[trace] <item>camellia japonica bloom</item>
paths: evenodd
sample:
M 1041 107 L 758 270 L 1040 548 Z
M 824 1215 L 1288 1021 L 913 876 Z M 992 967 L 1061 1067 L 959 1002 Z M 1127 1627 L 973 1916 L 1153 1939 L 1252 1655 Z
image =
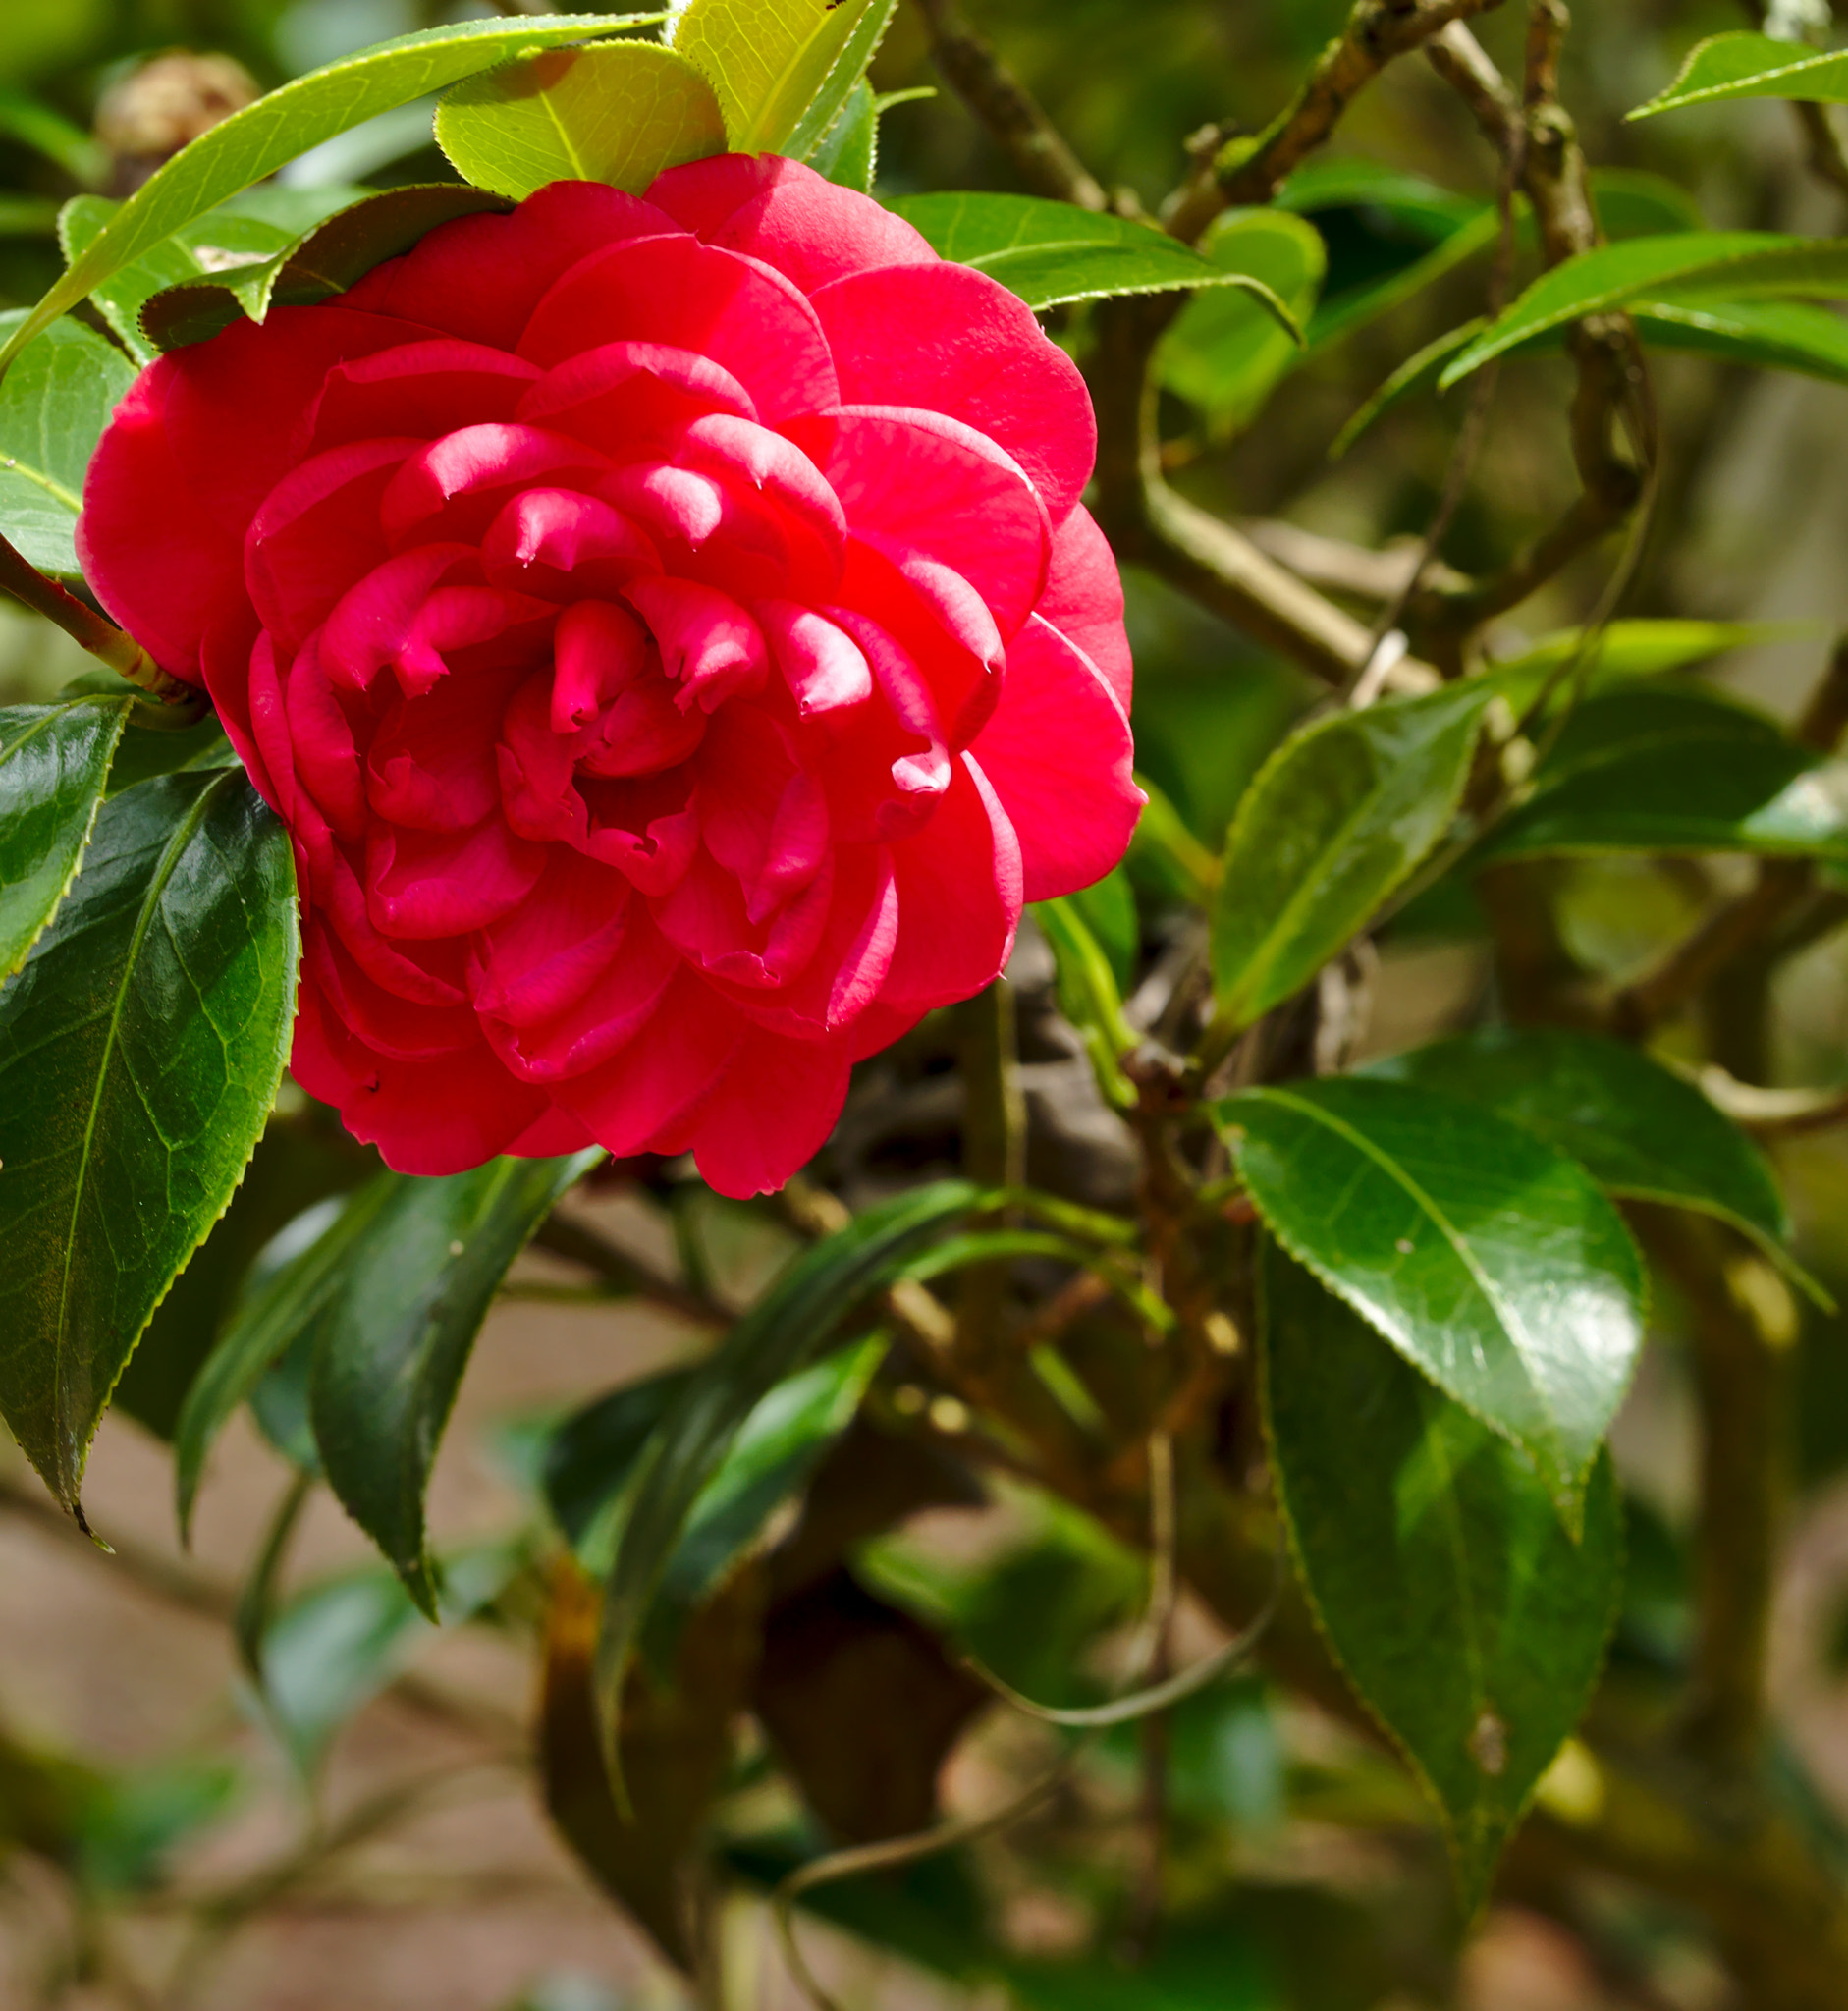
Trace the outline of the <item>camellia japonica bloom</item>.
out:
M 512 211 L 452 221 L 332 301 L 278 310 L 153 362 L 123 401 L 90 464 L 79 540 L 97 596 L 168 671 L 206 687 L 252 781 L 294 835 L 305 936 L 293 1071 L 400 1170 L 449 1173 L 500 1154 L 691 1152 L 713 1187 L 737 1196 L 779 1185 L 827 1140 L 855 1061 L 999 974 L 1025 902 L 1087 886 L 1122 856 L 1142 800 L 1131 779 L 1130 670 L 1116 567 L 1078 496 L 1094 462 L 1094 416 L 1079 373 L 1013 295 L 936 251 L 880 205 L 782 159 L 724 156 L 665 172 L 641 199 L 587 182 L 549 185 Z

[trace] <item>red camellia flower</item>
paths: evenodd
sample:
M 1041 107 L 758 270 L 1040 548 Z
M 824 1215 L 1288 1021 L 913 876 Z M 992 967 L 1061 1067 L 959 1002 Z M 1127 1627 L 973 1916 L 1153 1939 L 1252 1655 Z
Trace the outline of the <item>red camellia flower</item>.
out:
M 828 1138 L 854 1061 L 997 976 L 1024 903 L 1089 885 L 1119 860 L 1143 799 L 1131 781 L 1130 672 L 1115 565 L 1078 498 L 1094 461 L 1094 419 L 1080 375 L 1018 299 L 984 275 L 949 262 L 881 206 L 782 159 L 727 156 L 666 172 L 640 200 L 598 184 L 553 184 L 511 212 L 452 221 L 329 303 L 280 309 L 155 361 L 124 400 L 90 465 L 79 545 L 94 591 L 168 671 L 206 687 L 255 785 L 295 837 L 305 932 L 294 1072 L 400 1170 L 449 1173 L 500 1153 L 690 1151 L 713 1187 L 737 1196 L 779 1185 Z

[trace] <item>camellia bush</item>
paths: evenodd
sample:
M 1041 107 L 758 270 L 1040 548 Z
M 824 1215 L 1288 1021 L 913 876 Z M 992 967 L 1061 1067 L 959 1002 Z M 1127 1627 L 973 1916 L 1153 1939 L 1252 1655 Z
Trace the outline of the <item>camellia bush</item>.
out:
M 769 1906 L 799 1987 L 829 2004 L 831 1929 L 1030 2007 L 1439 2004 L 1492 1902 L 1551 1921 L 1613 2003 L 1826 2011 L 1848 2000 L 1844 1821 L 1766 1716 L 1792 1335 L 1829 1290 L 1802 1265 L 1765 1140 L 1841 1121 L 1840 1092 L 1769 1086 L 1776 969 L 1842 923 L 1848 801 L 1828 761 L 1848 721 L 1848 653 L 1783 721 L 1691 673 L 1749 634 L 1648 603 L 1653 549 L 1686 532 L 1672 458 L 1688 388 L 1765 371 L 1848 383 L 1848 240 L 1710 225 L 1681 180 L 1587 157 L 1561 79 L 1570 24 L 1560 0 L 1360 0 L 1255 127 L 1169 135 L 1174 189 L 1159 208 L 1098 180 L 1011 68 L 1005 29 L 921 0 L 905 26 L 985 135 L 992 190 L 881 175 L 881 126 L 908 96 L 868 80 L 897 0 L 688 0 L 670 15 L 510 15 L 419 29 L 280 82 L 110 186 L 56 109 L 6 100 L 0 129 L 57 163 L 60 275 L 0 328 L 0 586 L 95 659 L 56 696 L 0 709 L 0 1413 L 57 1507 L 85 1533 L 84 1462 L 112 1400 L 168 1442 L 183 1531 L 221 1432 L 246 1404 L 288 1470 L 233 1622 L 253 1705 L 306 1777 L 420 1618 L 531 1643 L 536 1786 L 563 1837 L 706 2004 L 739 2002 L 713 1921 L 741 1893 Z M 532 1516 L 505 1541 L 450 1548 L 426 1524 L 426 1491 L 478 1330 L 531 1244 L 588 1299 L 649 1303 L 686 1328 L 680 1361 L 515 1434 Z M 1236 472 L 1279 403 L 1342 396 L 1323 497 L 1416 413 L 1444 443 L 1408 534 L 1364 545 L 1241 510 Z M 1787 99 L 1821 189 L 1848 187 L 1833 115 L 1848 70 L 1793 9 L 1706 38 L 1633 118 L 1723 125 Z M 104 1914 L 162 1887 L 166 1832 L 106 1850 L 107 1785 L 0 1732 L 0 1838 L 55 1861 Z M 1210 623 L 1248 639 L 1242 754 L 1205 789 L 1171 709 L 1139 765 L 1134 657 Z M 1669 1531 L 1606 1448 L 1656 1320 L 1698 1405 L 1697 1507 Z M 278 172 L 432 94 L 444 169 L 381 187 Z M 1455 113 L 1450 184 L 1347 143 L 1347 116 L 1416 81 Z M 1368 1028 L 1407 945 L 1475 945 L 1485 979 L 1397 1038 Z M 378 1547 L 380 1570 L 286 1593 L 291 1535 L 322 1487 Z M 1676 890 L 1676 918 L 1601 956 L 1586 874 Z M 1077 1922 L 1057 1956 L 1009 1936 L 1005 1896 L 1053 1890 Z M 984 1502 L 1013 1547 L 977 1560 L 930 1531 Z M 1505 410 L 1571 474 L 1559 511 L 1506 444 Z M 976 1785 L 946 1814 L 938 1776 L 957 1754 Z M 1361 390 L 1327 360 L 1368 330 Z

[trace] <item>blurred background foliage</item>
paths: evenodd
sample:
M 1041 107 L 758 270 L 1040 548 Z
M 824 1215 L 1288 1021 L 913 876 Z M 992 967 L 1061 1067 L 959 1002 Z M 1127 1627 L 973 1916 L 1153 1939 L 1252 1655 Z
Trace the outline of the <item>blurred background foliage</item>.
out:
M 570 2011 L 678 2000 L 679 1985 L 628 1943 L 559 1963 L 544 1948 L 562 1863 L 497 1870 L 491 1841 L 459 1873 L 443 1841 L 367 1855 L 429 1792 L 391 1773 L 395 1754 L 454 1776 L 461 1740 L 521 1751 L 523 1662 L 492 1658 L 442 1687 L 418 1675 L 435 1637 L 382 1569 L 308 1565 L 359 1554 L 333 1526 L 240 1625 L 265 1648 L 267 1706 L 229 1710 L 224 1649 L 166 1651 L 143 1606 L 231 1618 L 236 1589 L 166 1549 L 165 1475 L 112 1423 L 98 1463 L 132 1544 L 99 1592 L 12 1466 L 0 1479 L 0 2004 L 468 2007 Z M 1438 1836 L 1399 1769 L 1303 1704 L 1248 1678 L 1194 1699 L 1169 1721 L 1166 1932 L 1154 1943 L 1136 1880 L 1145 1817 L 1136 1734 L 1112 1734 L 1033 1821 L 957 1857 L 817 1894 L 816 1910 L 860 1938 L 828 1946 L 837 1986 L 852 2004 L 924 2005 L 996 1989 L 1038 2011 L 1400 2011 L 1453 2004 L 1479 2011 L 1733 2005 L 1699 1915 L 1594 1884 L 1549 1918 L 1502 1906 L 1468 1938 L 1454 1918 Z M 1495 168 L 1455 95 L 1408 60 L 1355 105 L 1329 158 L 1379 163 L 1429 185 L 1391 200 L 1306 200 L 1323 301 L 1376 305 L 1305 354 L 1272 353 L 1244 408 L 1213 413 L 1165 393 L 1166 451 L 1177 485 L 1314 569 L 1303 532 L 1375 551 L 1421 536 L 1437 506 L 1465 395 L 1410 398 L 1336 460 L 1341 429 L 1405 357 L 1481 309 L 1489 248 L 1407 290 L 1452 229 L 1495 197 Z M 388 35 L 489 10 L 429 0 L 0 0 L 0 308 L 29 303 L 57 272 L 56 205 L 84 187 L 122 192 L 192 116 Z M 1848 392 L 1671 354 L 1657 359 L 1667 474 L 1626 614 L 1771 625 L 1703 673 L 1789 715 L 1848 622 Z M 1154 206 L 1185 169 L 1184 138 L 1203 124 L 1262 126 L 1346 13 L 1343 0 L 971 0 L 970 8 L 1097 175 Z M 857 1553 L 858 1578 L 1042 1698 L 1098 1695 L 1140 1593 L 1139 1566 L 1097 1528 L 1027 1494 L 930 1515 Z M 1797 1365 L 1788 1450 L 1802 1487 L 1785 1545 L 1771 1683 L 1791 1805 L 1833 1862 L 1848 1863 L 1848 1322 L 1802 1308 L 1762 1264 L 1732 1279 Z M 1662 86 L 1690 44 L 1744 18 L 1720 0 L 1599 0 L 1578 10 L 1562 90 L 1596 165 L 1666 178 L 1712 226 L 1838 232 L 1843 198 L 1811 176 L 1788 106 L 1729 104 L 1633 128 L 1622 114 Z M 1302 675 L 1152 580 L 1129 577 L 1140 766 L 1215 852 L 1251 774 L 1319 694 Z M 1608 1680 L 1646 1701 L 1665 1695 L 1684 1655 L 1696 1449 L 1673 1298 L 1615 1440 L 1629 1514 L 1629 1593 Z M 1444 555 L 1463 568 L 1492 566 L 1572 498 L 1565 361 L 1511 364 Z M 1732 866 L 1631 858 L 1553 866 L 1560 935 L 1583 967 L 1620 979 L 1687 930 Z M 1403 915 L 1384 948 L 1372 1049 L 1388 1051 L 1469 1019 L 1492 980 L 1466 888 L 1440 888 Z M 492 1415 L 493 1384 L 467 1421 L 499 1518 L 472 1604 L 489 1647 L 529 1641 L 542 1528 L 530 1418 Z M 1837 931 L 1777 969 L 1767 1053 L 1731 1063 L 1763 1084 L 1848 1076 L 1848 952 Z M 621 1203 L 701 1289 L 738 1295 L 789 1247 L 761 1216 L 665 1185 Z M 882 127 L 878 190 L 1018 187 L 1010 167 L 951 93 L 891 111 Z M 797 1810 L 757 1745 L 737 1759 L 718 1820 L 732 1871 L 759 1890 L 804 1846 Z M 1779 1147 L 1808 1263 L 1848 1302 L 1848 1152 L 1828 1133 Z M 353 1178 L 306 1113 L 284 1110 L 299 1145 L 266 1147 L 246 1191 L 241 1264 L 285 1217 Z M 365 127 L 291 174 L 376 185 L 448 178 L 423 108 Z M 289 1486 L 289 1364 L 263 1389 L 240 1486 L 213 1541 L 248 1557 L 266 1492 Z M 989 1716 L 956 1756 L 950 1798 L 980 1805 L 1044 1763 L 1057 1735 Z M 891 1064 L 915 1090 L 911 1132 L 839 1149 L 867 1182 L 930 1168 L 942 1155 L 928 1087 L 943 1059 L 925 1042 Z M 0 609 L 0 703 L 48 694 L 82 666 L 71 645 L 27 614 Z M 594 1341 L 560 1355 L 583 1399 L 663 1360 L 659 1326 L 604 1307 Z M 1611 561 L 1591 552 L 1494 635 L 1503 656 L 1586 617 Z M 535 1258 L 490 1334 L 505 1355 L 552 1346 L 539 1327 L 579 1289 Z M 202 1268 L 162 1317 L 182 1362 L 193 1359 L 237 1275 Z M 1132 856 L 1141 969 L 1160 959 L 1176 902 L 1162 857 Z M 902 8 L 874 72 L 887 91 L 935 83 L 920 24 Z M 1049 970 L 1021 968 L 1027 1065 L 1063 1066 L 1048 994 Z M 263 1959 L 223 1969 L 226 1947 L 267 1916 L 334 1921 L 328 1942 L 257 1937 Z M 138 1684 L 177 1686 L 163 1744 L 108 1728 Z M 736 1993 L 780 2004 L 762 1913 L 746 1913 Z M 156 1328 L 131 1410 L 170 1430 Z M 1484 44 L 1518 72 L 1518 9 L 1480 22 Z M 143 67 L 178 50 L 231 62 L 166 74 L 157 91 Z M 1568 1752 L 1544 1790 L 1567 1813 L 1580 1792 Z M 210 1896 L 188 1937 L 173 1927 L 186 1892 Z M 457 1907 L 482 1910 L 489 1941 L 460 1935 Z M 337 1931 L 367 1905 L 390 1930 Z M 479 1952 L 498 1932 L 525 1975 Z M 98 1604 L 82 1627 L 57 1617 L 68 1600 Z M 103 1692 L 83 1657 L 120 1664 Z

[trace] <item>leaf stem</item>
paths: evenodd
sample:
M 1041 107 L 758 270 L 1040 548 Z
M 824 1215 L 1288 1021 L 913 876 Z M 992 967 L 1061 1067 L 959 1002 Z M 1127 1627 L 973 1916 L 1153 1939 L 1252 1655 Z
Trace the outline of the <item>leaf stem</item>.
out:
M 175 707 L 199 701 L 202 694 L 193 686 L 168 674 L 125 631 L 34 567 L 5 538 L 0 536 L 0 590 L 52 622 L 99 661 L 162 704 Z

